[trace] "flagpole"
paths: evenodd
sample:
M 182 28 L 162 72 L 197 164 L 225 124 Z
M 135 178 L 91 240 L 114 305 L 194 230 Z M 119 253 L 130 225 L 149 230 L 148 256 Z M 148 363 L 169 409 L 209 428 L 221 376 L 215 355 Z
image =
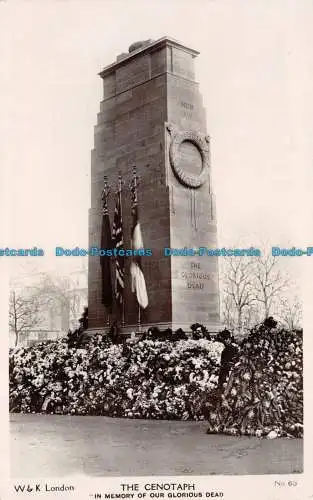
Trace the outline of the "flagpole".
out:
M 125 309 L 124 305 L 125 305 L 124 301 L 124 297 L 123 296 L 122 307 L 122 327 L 126 326 L 125 325 Z
M 123 220 L 122 201 L 122 185 L 123 183 L 121 173 L 119 173 L 118 180 L 118 187 L 120 200 L 120 204 L 121 220 Z M 122 311 L 121 326 L 124 327 L 125 325 L 125 309 L 124 294 L 123 292 L 122 299 Z
M 133 190 L 133 206 L 136 206 L 138 202 L 137 194 L 138 180 L 136 168 L 136 166 L 134 166 L 133 169 L 133 173 L 132 186 L 131 186 Z
M 138 180 L 137 175 L 136 166 L 133 166 L 133 173 L 131 185 L 132 195 L 132 208 L 136 207 L 138 202 L 137 195 L 137 186 L 138 186 L 137 182 Z M 141 321 L 141 310 L 139 302 L 138 304 L 137 319 L 137 323 L 138 333 L 140 333 Z
M 140 226 L 138 218 L 138 196 L 137 189 L 139 180 L 137 176 L 136 166 L 133 166 L 133 172 L 132 179 L 130 185 L 131 192 L 132 196 L 132 213 L 133 217 L 132 240 L 132 249 L 139 250 L 143 245 Z M 137 324 L 139 332 L 141 331 L 141 308 L 145 308 L 148 304 L 144 305 L 147 300 L 146 286 L 142 270 L 141 268 L 140 257 L 133 260 L 133 276 L 135 283 L 135 289 L 133 290 L 136 294 L 138 306 L 137 319 Z
M 104 175 L 104 182 L 103 189 L 101 195 L 102 205 L 102 209 L 103 217 L 105 213 L 106 214 L 108 215 L 108 197 L 110 193 L 110 188 L 107 175 Z M 107 317 L 106 326 L 110 328 L 110 314 L 108 308 L 107 310 Z M 110 269 L 109 267 L 109 271 L 110 273 Z M 103 282 L 102 285 L 103 287 Z
M 138 304 L 138 333 L 142 332 L 141 331 L 141 308 L 139 302 Z

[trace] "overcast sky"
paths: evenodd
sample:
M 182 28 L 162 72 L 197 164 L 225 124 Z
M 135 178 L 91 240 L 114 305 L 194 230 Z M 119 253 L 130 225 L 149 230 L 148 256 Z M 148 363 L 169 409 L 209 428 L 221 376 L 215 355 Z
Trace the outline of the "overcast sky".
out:
M 147 1 L 127 0 L 44 1 L 16 2 L 8 0 L 0 3 L 1 62 L 1 136 L 4 154 L 6 205 L 7 238 L 0 246 L 41 247 L 52 255 L 55 246 L 86 247 L 88 243 L 88 209 L 90 205 L 90 151 L 93 146 L 93 131 L 102 94 L 101 80 L 98 73 L 103 67 L 113 62 L 119 53 L 126 52 L 133 41 L 150 38 L 155 39 L 168 35 L 200 51 L 196 64 L 197 75 L 207 112 L 208 132 L 211 136 L 213 180 L 217 203 L 219 244 L 233 246 L 240 240 L 258 246 L 262 240 L 272 245 L 306 246 L 313 243 L 312 229 L 310 223 L 307 186 L 313 175 L 307 161 L 309 144 L 307 111 L 310 94 L 311 34 L 313 3 L 309 1 L 270 1 L 255 2 L 240 0 Z M 39 266 L 52 265 L 74 266 L 75 259 L 44 259 Z M 2 179 L 2 204 L 5 196 Z

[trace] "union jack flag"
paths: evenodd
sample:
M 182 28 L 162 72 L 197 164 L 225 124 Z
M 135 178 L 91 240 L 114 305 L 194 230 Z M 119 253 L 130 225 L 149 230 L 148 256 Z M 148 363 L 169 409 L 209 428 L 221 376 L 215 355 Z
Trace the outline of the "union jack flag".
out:
M 114 215 L 112 230 L 112 238 L 114 246 L 117 250 L 124 249 L 123 228 L 122 214 L 121 191 L 120 187 L 117 193 L 117 197 Z M 119 307 L 122 308 L 123 302 L 123 295 L 125 284 L 124 280 L 125 270 L 125 257 L 120 255 L 116 251 L 117 255 L 115 257 L 115 287 L 116 301 Z

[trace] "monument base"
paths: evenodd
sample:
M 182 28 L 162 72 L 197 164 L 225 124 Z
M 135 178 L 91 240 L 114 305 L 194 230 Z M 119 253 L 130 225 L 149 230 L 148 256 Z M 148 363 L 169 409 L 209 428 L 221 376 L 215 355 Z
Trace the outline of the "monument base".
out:
M 137 325 L 139 324 L 129 325 L 121 328 L 121 334 L 131 335 L 134 331 L 136 334 L 145 332 L 150 328 L 154 327 L 158 327 L 162 331 L 170 328 L 174 332 L 180 328 L 182 328 L 187 334 L 191 333 L 190 324 L 185 324 L 169 322 L 164 323 Z M 85 333 L 87 337 L 92 337 L 93 335 L 102 334 L 100 335 L 106 334 L 110 331 L 108 326 L 101 328 L 92 328 L 88 329 Z M 209 333 L 214 335 L 221 331 L 222 327 L 220 323 L 204 324 L 207 329 Z

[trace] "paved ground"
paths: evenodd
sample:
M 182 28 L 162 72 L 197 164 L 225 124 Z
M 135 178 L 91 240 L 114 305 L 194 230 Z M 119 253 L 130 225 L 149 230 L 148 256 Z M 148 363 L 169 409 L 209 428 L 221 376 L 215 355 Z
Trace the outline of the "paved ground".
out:
M 29 415 L 13 414 L 11 418 L 11 477 L 58 477 L 76 474 L 83 474 L 91 476 L 173 475 L 246 474 L 279 474 L 300 473 L 303 469 L 303 441 L 299 439 L 260 440 L 256 438 L 205 435 L 206 423 L 112 419 L 104 417 L 88 417 L 44 415 Z

